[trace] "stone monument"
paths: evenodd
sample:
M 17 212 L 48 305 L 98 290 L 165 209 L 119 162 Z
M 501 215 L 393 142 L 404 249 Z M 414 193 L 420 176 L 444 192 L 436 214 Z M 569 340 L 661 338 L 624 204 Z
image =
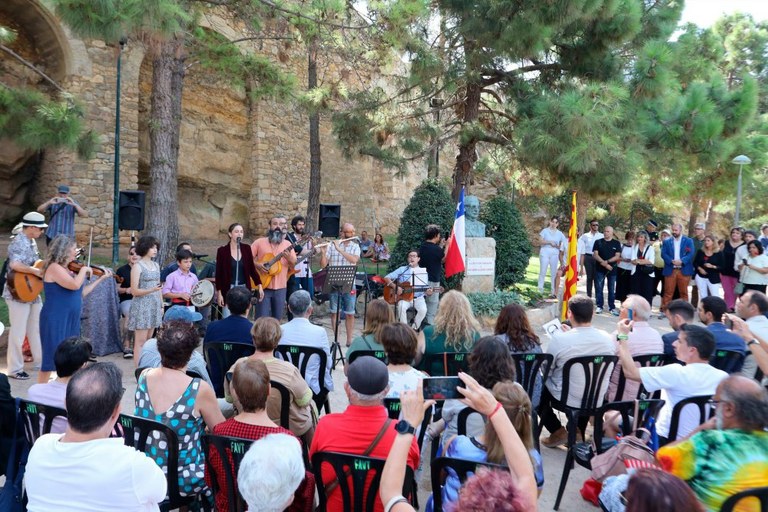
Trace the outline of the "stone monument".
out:
M 486 236 L 485 224 L 478 220 L 480 209 L 480 200 L 475 196 L 466 196 L 465 201 L 465 236 L 467 240 L 466 247 L 466 269 L 462 287 L 463 293 L 494 292 L 495 273 L 496 240 Z

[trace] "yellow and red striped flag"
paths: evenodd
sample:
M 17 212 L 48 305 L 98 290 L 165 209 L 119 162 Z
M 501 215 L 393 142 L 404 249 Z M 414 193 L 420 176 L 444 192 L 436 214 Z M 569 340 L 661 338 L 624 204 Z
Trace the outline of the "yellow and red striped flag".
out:
M 565 282 L 561 315 L 561 320 L 565 320 L 567 317 L 568 300 L 577 293 L 578 270 L 577 253 L 577 214 L 576 191 L 574 191 L 572 196 L 571 211 L 571 218 L 568 236 L 568 243 L 567 266 L 565 277 Z

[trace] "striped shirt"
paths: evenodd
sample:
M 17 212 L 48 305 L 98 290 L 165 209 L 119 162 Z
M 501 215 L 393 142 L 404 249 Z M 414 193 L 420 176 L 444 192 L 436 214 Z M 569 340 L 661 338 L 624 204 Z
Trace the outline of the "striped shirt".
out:
M 74 237 L 74 227 L 75 215 L 77 211 L 73 205 L 64 203 L 51 204 L 47 209 L 50 216 L 48 222 L 48 227 L 46 231 L 46 236 L 51 239 L 60 234 L 66 235 L 70 237 Z

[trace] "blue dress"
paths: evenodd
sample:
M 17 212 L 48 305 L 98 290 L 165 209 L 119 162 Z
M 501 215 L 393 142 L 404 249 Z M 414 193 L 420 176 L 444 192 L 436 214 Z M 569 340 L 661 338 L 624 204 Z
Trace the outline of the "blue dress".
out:
M 55 371 L 54 355 L 60 343 L 67 338 L 80 335 L 80 319 L 82 307 L 82 287 L 75 290 L 69 290 L 56 283 L 44 282 L 45 300 L 41 311 L 39 328 L 43 355 L 41 366 L 41 371 Z

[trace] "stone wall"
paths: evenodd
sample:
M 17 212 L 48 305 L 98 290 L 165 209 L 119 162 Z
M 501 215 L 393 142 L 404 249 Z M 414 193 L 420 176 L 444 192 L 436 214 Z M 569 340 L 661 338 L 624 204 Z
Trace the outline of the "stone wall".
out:
M 232 221 L 244 223 L 253 237 L 265 229 L 268 217 L 277 211 L 290 215 L 306 212 L 309 181 L 308 115 L 295 104 L 264 100 L 253 103 L 243 91 L 213 78 L 204 71 L 191 65 L 184 85 L 179 167 L 179 220 L 182 238 L 208 239 L 221 238 Z M 49 30 L 60 33 L 61 54 L 67 57 L 61 84 L 86 106 L 88 127 L 99 135 L 101 146 L 90 161 L 79 161 L 70 151 L 46 150 L 32 187 L 23 189 L 27 204 L 38 205 L 52 195 L 60 182 L 70 184 L 72 196 L 88 210 L 88 218 L 77 220 L 78 239 L 85 240 L 91 227 L 97 242 L 109 243 L 112 235 L 113 185 L 117 47 L 97 40 L 79 40 L 54 19 Z M 400 216 L 414 189 L 426 174 L 426 165 L 420 163 L 401 179 L 371 158 L 344 159 L 333 138 L 328 119 L 321 120 L 322 168 L 321 202 L 342 204 L 342 219 L 372 231 L 376 222 L 386 234 L 396 232 Z M 130 39 L 122 53 L 120 190 L 149 188 L 149 145 L 148 138 L 151 83 L 151 62 L 140 43 Z M 274 43 L 262 43 L 250 49 L 273 57 L 296 75 L 298 84 L 306 84 L 306 55 L 300 47 L 287 51 Z M 203 18 L 203 25 L 231 39 L 242 35 L 242 25 L 211 12 Z M 36 0 L 11 0 L 17 4 L 27 4 L 51 17 L 50 11 Z M 328 79 L 336 70 L 335 63 L 321 62 L 321 69 Z M 123 231 L 121 241 L 127 241 L 130 234 Z M 278 52 L 289 58 L 277 59 Z

